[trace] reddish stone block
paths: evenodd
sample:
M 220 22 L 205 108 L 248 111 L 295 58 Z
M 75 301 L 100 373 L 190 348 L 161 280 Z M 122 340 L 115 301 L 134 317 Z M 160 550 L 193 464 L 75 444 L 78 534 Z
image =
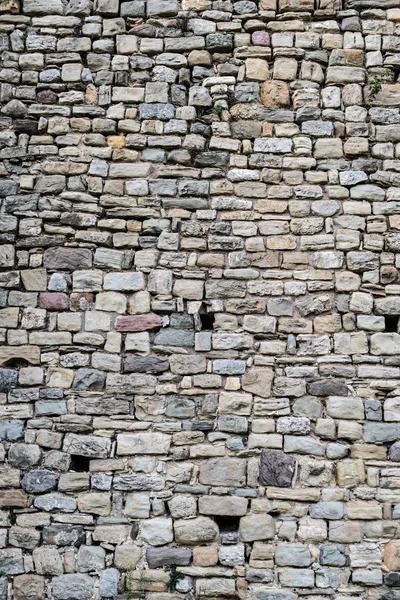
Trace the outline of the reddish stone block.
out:
M 270 46 L 270 37 L 268 32 L 264 31 L 256 31 L 252 33 L 252 39 L 253 45 L 262 46 Z
M 44 309 L 51 310 L 69 310 L 69 298 L 67 294 L 60 292 L 44 292 L 40 294 L 39 301 L 39 306 Z
M 116 319 L 116 331 L 123 332 L 137 332 L 161 328 L 162 324 L 162 318 L 158 315 L 151 313 L 140 315 L 121 316 Z

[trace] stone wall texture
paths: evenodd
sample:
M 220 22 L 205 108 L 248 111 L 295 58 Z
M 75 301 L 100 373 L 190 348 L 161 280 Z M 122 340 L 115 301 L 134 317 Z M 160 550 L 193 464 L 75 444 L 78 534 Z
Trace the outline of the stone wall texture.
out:
M 311 599 L 400 600 L 400 82 L 400 0 L 0 0 L 0 600 L 200 599 L 279 600 Z

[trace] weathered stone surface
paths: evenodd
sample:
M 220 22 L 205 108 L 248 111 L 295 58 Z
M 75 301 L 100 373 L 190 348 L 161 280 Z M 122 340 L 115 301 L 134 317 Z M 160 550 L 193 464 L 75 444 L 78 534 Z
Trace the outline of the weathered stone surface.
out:
M 187 548 L 147 548 L 146 557 L 150 569 L 167 566 L 185 566 L 189 565 L 192 558 L 192 551 Z
M 260 483 L 263 485 L 278 487 L 291 487 L 296 467 L 296 461 L 294 457 L 286 455 L 285 453 L 277 450 L 263 450 L 261 454 L 260 467 Z
M 127 332 L 136 332 L 157 329 L 162 326 L 162 319 L 158 315 L 152 314 L 146 315 L 139 315 L 122 317 L 118 317 L 116 321 L 116 331 Z
M 130 356 L 125 359 L 124 365 L 124 372 L 145 373 L 161 373 L 167 371 L 169 367 L 169 363 L 168 358 L 155 356 L 140 357 L 138 356 Z
M 174 521 L 174 533 L 176 542 L 185 545 L 194 545 L 213 542 L 217 539 L 219 531 L 217 524 L 211 519 L 207 517 L 198 517 L 194 519 Z
M 92 578 L 86 575 L 78 574 L 68 574 L 66 575 L 62 575 L 53 579 L 53 584 L 52 589 L 54 597 L 59 600 L 89 600 L 94 590 L 94 582 Z
M 201 514 L 227 516 L 241 516 L 246 515 L 248 503 L 247 499 L 238 497 L 203 496 L 199 498 L 199 511 Z
M 54 270 L 60 269 L 61 270 L 72 270 L 86 268 L 90 268 L 92 265 L 92 255 L 89 249 L 63 248 L 50 248 L 45 251 L 44 258 L 44 264 L 47 269 Z
M 266 540 L 273 539 L 275 534 L 275 520 L 269 515 L 248 515 L 240 518 L 239 534 L 240 540 L 244 542 L 252 542 L 258 540 Z
M 200 468 L 199 481 L 206 485 L 218 485 L 223 484 L 227 486 L 239 486 L 245 484 L 246 462 L 240 459 L 230 458 L 216 458 L 201 463 Z

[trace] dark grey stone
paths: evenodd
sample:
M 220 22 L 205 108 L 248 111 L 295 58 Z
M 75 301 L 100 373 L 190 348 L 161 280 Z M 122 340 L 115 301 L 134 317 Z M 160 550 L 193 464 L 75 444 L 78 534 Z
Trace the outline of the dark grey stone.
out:
M 160 373 L 169 370 L 169 362 L 168 358 L 164 357 L 152 356 L 128 356 L 124 362 L 124 372 L 149 373 Z
M 396 572 L 391 572 L 384 575 L 384 583 L 389 587 L 400 587 L 400 573 Z
M 295 471 L 296 461 L 293 457 L 288 455 L 281 451 L 277 450 L 265 450 L 261 452 L 260 469 L 260 482 L 262 485 L 279 487 L 290 487 L 293 477 Z
M 33 470 L 25 474 L 21 482 L 21 485 L 24 490 L 29 493 L 44 493 L 50 491 L 56 487 L 56 481 L 55 474 L 51 471 L 44 469 L 40 469 L 36 470 Z
M 348 396 L 348 388 L 346 384 L 342 382 L 331 379 L 327 379 L 314 382 L 307 385 L 307 391 L 310 395 L 317 396 Z
M 233 49 L 233 35 L 231 34 L 217 33 L 213 33 L 206 36 L 206 48 L 211 51 L 216 52 L 225 52 L 229 51 Z
M 11 389 L 16 387 L 18 382 L 18 371 L 13 369 L 0 369 L 0 392 L 5 392 Z
M 166 566 L 176 565 L 177 566 L 186 566 L 190 564 L 192 557 L 192 550 L 185 548 L 148 548 L 146 554 L 148 565 L 150 569 Z

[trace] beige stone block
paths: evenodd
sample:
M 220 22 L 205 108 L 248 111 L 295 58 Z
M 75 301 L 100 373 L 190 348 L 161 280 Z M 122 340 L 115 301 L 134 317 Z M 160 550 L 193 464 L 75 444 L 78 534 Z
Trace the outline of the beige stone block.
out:
M 269 77 L 269 70 L 268 63 L 266 60 L 258 58 L 247 58 L 245 62 L 246 74 L 246 79 L 250 81 L 266 81 Z

